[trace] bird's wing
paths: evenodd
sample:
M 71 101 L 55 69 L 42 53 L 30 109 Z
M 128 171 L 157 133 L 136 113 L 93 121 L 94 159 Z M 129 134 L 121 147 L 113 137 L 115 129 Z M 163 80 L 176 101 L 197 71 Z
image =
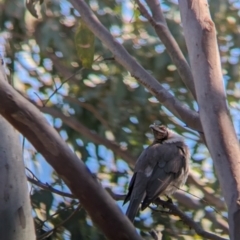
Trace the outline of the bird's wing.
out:
M 129 192 L 127 196 L 129 196 L 129 197 L 125 199 L 124 203 L 129 200 L 131 200 L 130 201 L 126 214 L 131 221 L 133 221 L 137 212 L 139 208 L 139 206 L 143 199 L 145 195 L 147 183 L 147 178 L 145 174 L 141 172 L 138 172 L 134 174 L 132 186 L 129 190 Z
M 148 181 L 146 188 L 146 195 L 142 205 L 142 210 L 146 208 L 156 197 L 162 194 L 173 181 L 178 178 L 187 167 L 186 165 L 187 160 L 185 159 L 186 155 L 184 151 L 188 149 L 182 143 L 167 143 L 160 145 L 156 148 L 155 154 L 153 157 L 155 164 L 151 175 Z
M 133 193 L 135 194 L 142 191 L 139 190 L 143 188 L 140 186 L 144 186 L 147 184 L 144 182 L 149 181 L 145 178 L 148 176 L 148 178 L 151 174 L 156 163 L 153 163 L 155 152 L 157 148 L 152 145 L 147 148 L 142 152 L 137 161 L 134 170 L 134 174 L 131 179 L 128 189 L 128 193 L 124 201 L 123 205 L 130 200 L 131 197 Z
M 124 204 L 130 200 L 130 201 L 126 214 L 131 221 L 133 221 L 136 214 L 138 210 L 139 206 L 145 195 L 146 191 L 147 184 L 150 177 L 154 168 L 154 166 L 153 161 L 156 149 L 151 146 L 147 148 L 146 148 L 139 157 L 136 164 L 134 171 L 134 174 L 130 182 L 129 186 L 129 190 L 123 204 Z
M 123 203 L 123 205 L 129 201 L 131 196 L 131 194 L 133 190 L 134 185 L 136 177 L 137 174 L 135 172 L 131 179 L 130 184 L 129 182 L 128 192 Z

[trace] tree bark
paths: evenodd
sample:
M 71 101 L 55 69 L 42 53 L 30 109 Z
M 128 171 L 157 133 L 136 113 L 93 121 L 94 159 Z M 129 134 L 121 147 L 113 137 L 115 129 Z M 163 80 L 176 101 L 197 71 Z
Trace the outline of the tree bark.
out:
M 180 0 L 179 4 L 183 26 L 184 34 L 190 58 L 190 62 L 194 78 L 194 82 L 196 90 L 197 99 L 199 106 L 200 114 L 200 118 L 203 128 L 207 144 L 214 163 L 220 184 L 228 209 L 228 213 L 230 229 L 230 238 L 233 240 L 239 239 L 240 233 L 239 222 L 240 224 L 240 155 L 239 144 L 229 114 L 226 102 L 226 98 L 223 84 L 223 80 L 217 43 L 215 26 L 211 19 L 208 7 L 207 0 L 197 0 L 193 1 L 187 0 Z
M 36 239 L 34 226 L 31 211 L 31 207 L 29 195 L 28 191 L 24 165 L 22 159 L 22 153 L 19 135 L 7 121 L 0 115 L 0 131 L 1 135 L 0 146 L 0 233 L 1 239 L 8 240 L 25 240 L 27 239 L 32 240 Z

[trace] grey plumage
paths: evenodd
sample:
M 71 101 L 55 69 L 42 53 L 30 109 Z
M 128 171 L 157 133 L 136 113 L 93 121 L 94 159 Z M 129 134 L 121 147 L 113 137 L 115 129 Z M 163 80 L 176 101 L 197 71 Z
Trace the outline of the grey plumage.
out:
M 184 141 L 183 137 L 163 126 L 151 125 L 154 136 L 154 142 L 142 152 L 138 159 L 134 170 L 134 174 L 129 185 L 129 190 L 124 202 L 124 204 L 129 201 L 130 201 L 126 214 L 131 221 L 133 221 L 141 203 L 142 202 L 141 210 L 143 210 L 159 196 L 164 194 L 169 196 L 173 193 L 183 184 L 184 184 L 187 178 L 189 169 L 189 151 Z

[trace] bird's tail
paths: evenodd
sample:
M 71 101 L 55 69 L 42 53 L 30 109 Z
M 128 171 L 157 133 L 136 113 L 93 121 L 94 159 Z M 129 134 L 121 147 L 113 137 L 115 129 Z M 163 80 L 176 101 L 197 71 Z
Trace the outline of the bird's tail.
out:
M 139 206 L 141 202 L 142 198 L 141 197 L 136 199 L 131 199 L 127 210 L 126 213 L 127 216 L 131 222 L 133 222 L 139 208 Z
M 139 206 L 141 202 L 145 196 L 145 192 L 147 183 L 147 177 L 144 173 L 138 172 L 134 178 L 134 182 L 132 184 L 134 185 L 130 185 L 129 192 L 125 200 L 125 202 L 129 200 L 130 198 L 130 201 L 126 214 L 130 220 L 132 222 L 133 222 L 139 208 Z

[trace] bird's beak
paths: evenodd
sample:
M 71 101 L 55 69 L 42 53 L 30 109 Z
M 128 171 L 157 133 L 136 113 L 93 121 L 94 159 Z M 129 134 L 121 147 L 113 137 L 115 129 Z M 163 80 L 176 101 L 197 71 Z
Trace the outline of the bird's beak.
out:
M 154 124 L 152 124 L 148 127 L 155 130 L 156 130 L 156 127 L 158 127 Z

